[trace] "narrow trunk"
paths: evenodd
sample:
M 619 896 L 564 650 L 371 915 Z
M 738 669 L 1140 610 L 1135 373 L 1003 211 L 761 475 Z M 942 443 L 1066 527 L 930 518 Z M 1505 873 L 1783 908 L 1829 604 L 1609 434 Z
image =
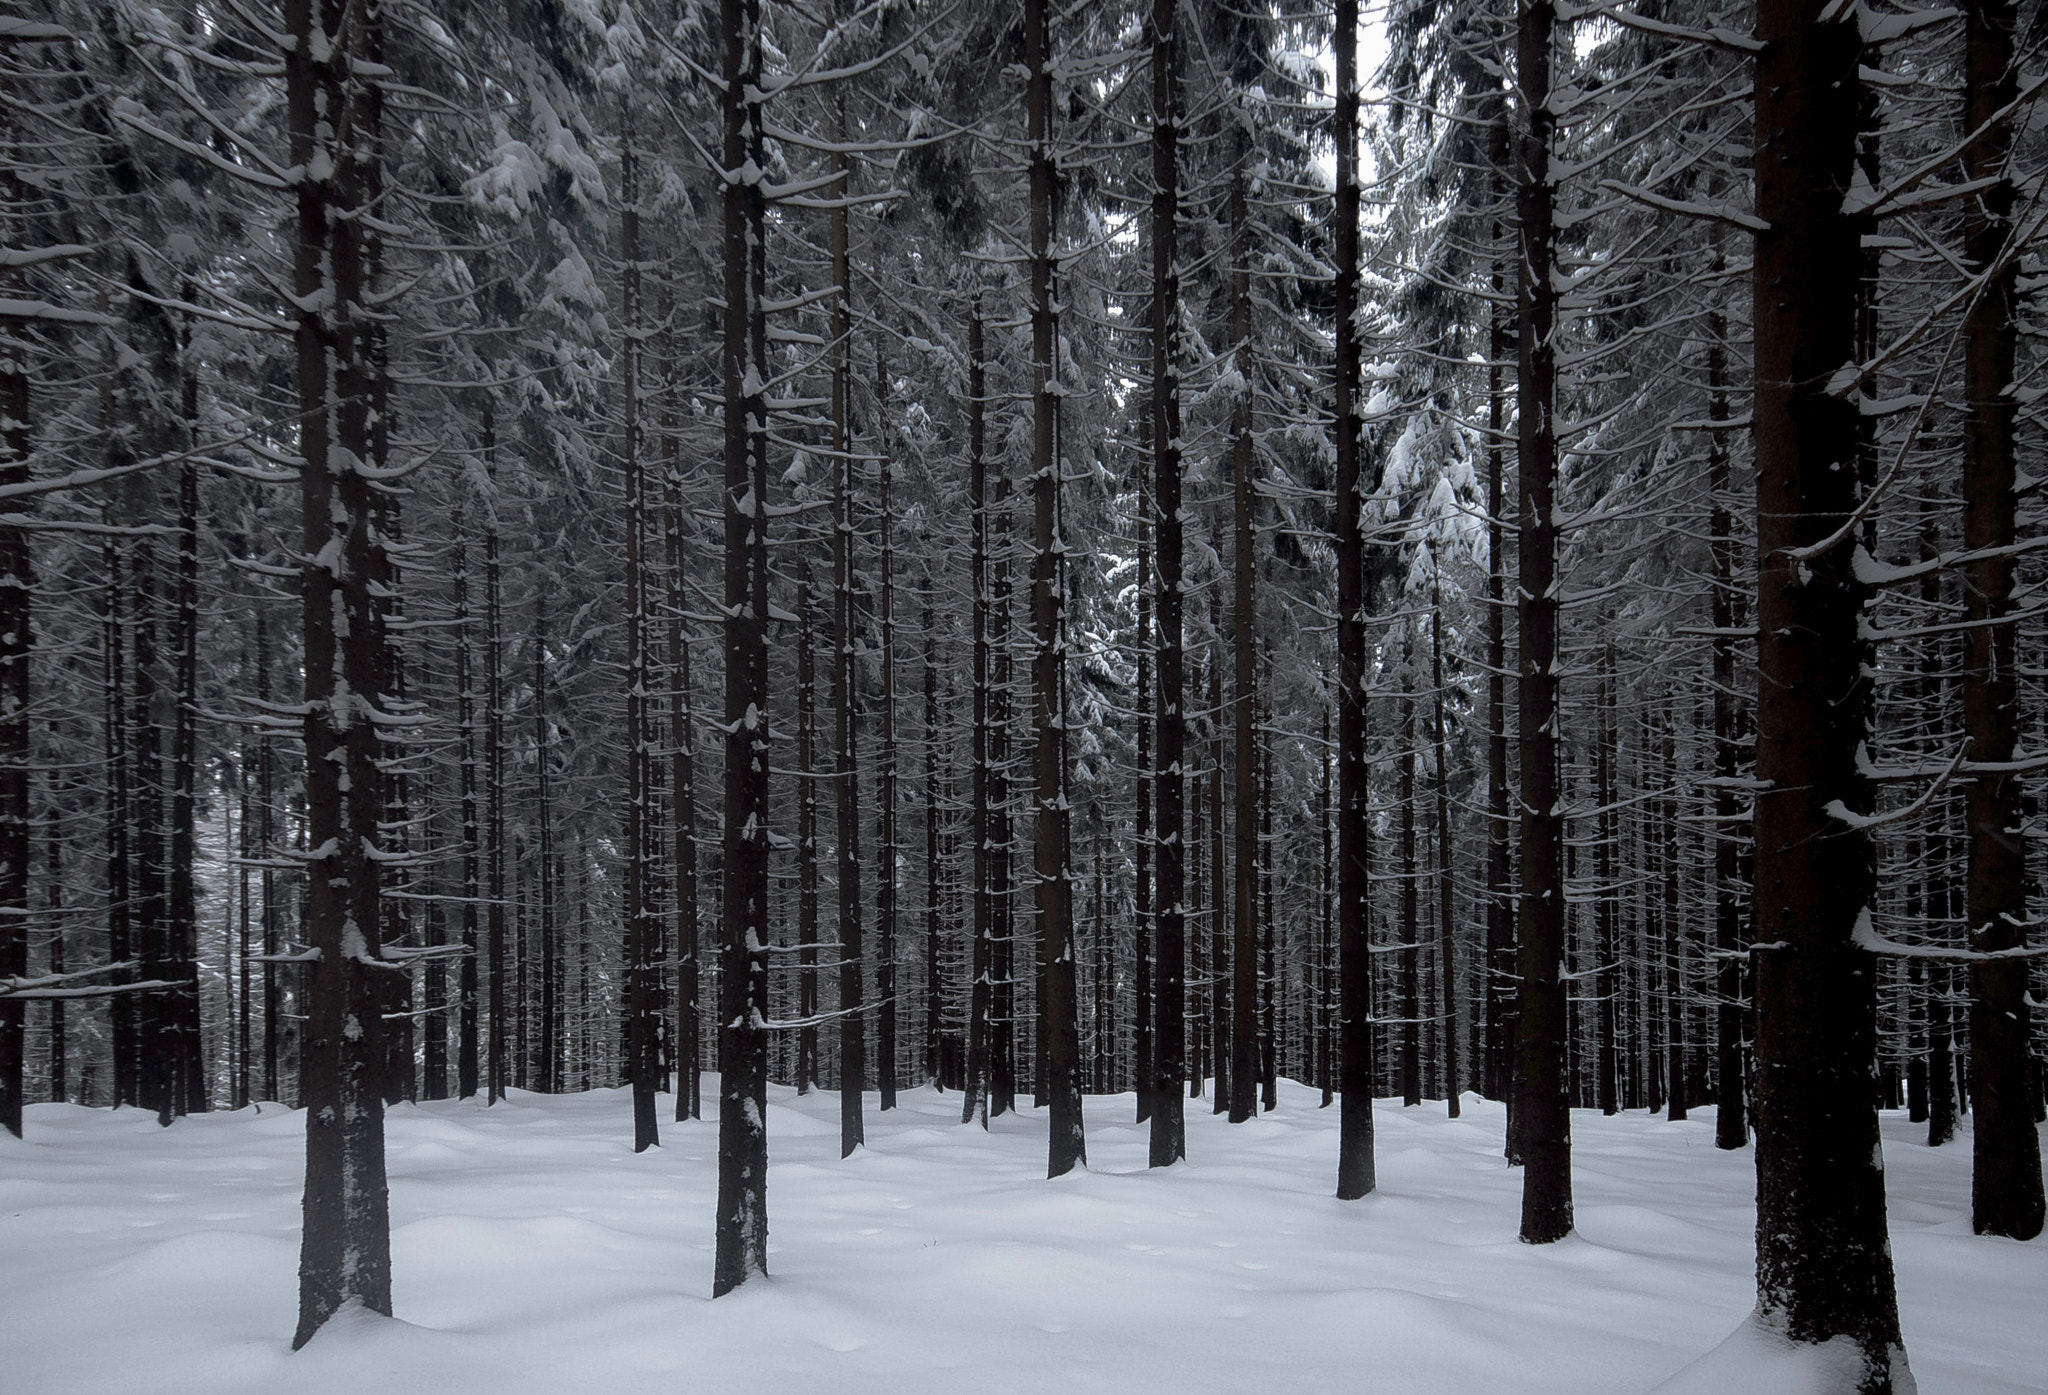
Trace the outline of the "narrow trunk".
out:
M 720 0 L 722 163 L 730 175 L 722 190 L 724 298 L 722 343 L 725 700 L 724 851 L 719 1027 L 720 1099 L 714 1297 L 767 1273 L 767 1138 L 765 1126 L 768 1045 L 769 821 L 767 458 L 765 235 L 762 33 L 759 0 Z
M 660 1059 L 659 928 L 652 897 L 653 851 L 650 824 L 651 775 L 645 562 L 647 526 L 646 486 L 640 448 L 638 331 L 640 232 L 637 165 L 631 110 L 620 112 L 623 130 L 620 173 L 621 315 L 625 330 L 621 344 L 621 465 L 625 490 L 625 589 L 627 797 L 624 858 L 625 886 L 627 1081 L 631 1089 L 635 1153 L 659 1144 L 655 1093 L 663 1082 Z
M 1967 784 L 1968 862 L 1967 916 L 1970 948 L 1983 954 L 2023 948 L 2028 912 L 2022 776 L 1994 768 L 2014 760 L 2020 719 L 2016 625 L 2012 620 L 2015 563 L 2009 551 L 2016 537 L 2015 396 L 2017 261 L 2008 255 L 2015 191 L 2007 169 L 2013 118 L 2004 112 L 2017 95 L 2014 0 L 1966 0 L 1964 129 L 1986 133 L 1963 148 L 1966 179 L 1995 179 L 1991 189 L 1965 203 L 1965 262 L 1985 282 L 1965 320 L 1964 547 L 1993 554 L 1966 566 L 1964 590 L 1970 627 L 1964 634 L 1963 704 L 1970 759 L 1984 770 Z M 2030 1240 L 2043 1231 L 2044 1199 L 2039 1132 L 2034 1123 L 2036 1092 L 2030 1074 L 2030 964 L 2024 957 L 1971 962 L 1969 1028 L 1971 1085 L 1977 1112 L 1973 1133 L 1972 1214 L 1975 1232 Z
M 973 297 L 968 326 L 970 569 L 973 686 L 971 748 L 971 930 L 969 1003 L 962 1122 L 979 1122 L 987 1128 L 993 1064 L 994 909 L 992 899 L 996 839 L 991 767 L 992 671 L 988 534 L 985 384 L 981 298 L 978 292 Z
M 1712 721 L 1714 748 L 1714 944 L 1717 956 L 1715 1034 L 1716 1146 L 1723 1149 L 1741 1148 L 1748 1143 L 1747 1076 L 1745 1042 L 1743 916 L 1745 903 L 1740 884 L 1741 829 L 1737 787 L 1742 755 L 1736 689 L 1736 632 L 1746 621 L 1745 591 L 1736 584 L 1730 470 L 1729 426 L 1710 427 L 1707 464 L 1710 511 L 1711 623 L 1715 631 L 1712 659 Z M 1726 315 L 1716 292 L 1706 317 L 1708 417 L 1715 424 L 1729 421 Z M 1718 225 L 1713 234 L 1712 268 L 1716 285 L 1726 263 Z
M 797 1094 L 806 1095 L 819 1085 L 819 976 L 820 883 L 818 862 L 816 777 L 817 766 L 815 642 L 812 623 L 812 582 L 810 548 L 804 546 L 798 555 L 795 603 L 797 615 L 797 692 L 796 725 L 797 760 L 798 952 L 797 1013 L 799 1022 L 794 1075 Z
M 1178 65 L 1177 0 L 1153 0 L 1150 37 L 1152 49 L 1151 390 L 1148 406 L 1153 457 L 1152 505 L 1156 542 L 1153 577 L 1157 679 L 1155 786 L 1157 848 L 1152 1091 L 1148 1160 L 1152 1167 L 1169 1166 L 1186 1158 L 1182 1081 L 1185 1075 L 1186 1024 L 1184 616 L 1180 398 L 1178 372 L 1179 292 L 1178 241 Z
M 1436 820 L 1440 1006 L 1442 1027 L 1444 1078 L 1448 1118 L 1461 1117 L 1461 1061 L 1456 963 L 1454 882 L 1449 761 L 1449 742 L 1443 660 L 1442 607 L 1440 580 L 1433 580 L 1433 607 L 1431 619 L 1433 715 L 1435 755 L 1434 787 Z
M 880 580 L 879 613 L 881 683 L 878 860 L 876 915 L 878 943 L 877 990 L 877 1108 L 890 1111 L 896 1107 L 896 1045 L 898 1020 L 895 1001 L 898 892 L 898 757 L 895 720 L 895 692 L 891 470 L 888 436 L 888 377 L 878 344 L 876 364 Z
M 1257 871 L 1259 866 L 1256 727 L 1256 609 L 1253 515 L 1253 383 L 1250 255 L 1245 160 L 1241 153 L 1231 182 L 1231 324 L 1234 367 L 1239 382 L 1232 417 L 1233 577 L 1232 621 L 1233 691 L 1233 968 L 1229 1118 L 1243 1123 L 1255 1115 L 1259 1080 Z
M 1061 1176 L 1086 1161 L 1079 1060 L 1078 1013 L 1069 814 L 1067 809 L 1064 691 L 1065 580 L 1059 559 L 1065 545 L 1059 537 L 1060 462 L 1056 448 L 1058 395 L 1054 296 L 1054 174 L 1052 148 L 1052 68 L 1049 0 L 1023 0 L 1027 98 L 1033 432 L 1032 457 L 1034 518 L 1031 601 L 1035 646 L 1033 660 L 1034 909 L 1043 973 L 1040 1002 L 1045 1069 L 1042 1079 L 1050 1107 L 1048 1176 Z
M 1156 925 L 1154 902 L 1154 800 L 1153 735 L 1155 720 L 1152 675 L 1155 639 L 1153 627 L 1154 593 L 1152 546 L 1152 484 L 1148 469 L 1154 447 L 1152 412 L 1148 401 L 1139 409 L 1137 467 L 1138 592 L 1135 652 L 1136 780 L 1134 820 L 1134 941 L 1136 1006 L 1133 1035 L 1136 1122 L 1150 1120 L 1158 1092 L 1155 1077 L 1156 1014 L 1154 980 Z
M 846 1157 L 864 1142 L 863 1094 L 867 1078 L 863 932 L 860 881 L 859 793 L 854 648 L 853 491 L 850 420 L 850 266 L 846 207 L 842 203 L 830 212 L 830 252 L 833 281 L 830 364 L 834 489 L 834 593 L 832 693 L 834 721 L 834 781 L 835 803 L 841 1152 Z M 831 158 L 840 197 L 850 194 L 847 156 L 836 149 Z M 844 137 L 846 125 L 843 93 L 836 108 L 836 130 Z
M 666 571 L 666 637 L 669 692 L 669 771 L 674 870 L 675 1032 L 673 1054 L 677 1074 L 675 1104 L 677 1122 L 701 1118 L 701 1093 L 699 883 L 695 765 L 695 719 L 690 646 L 693 638 L 684 624 L 687 600 L 683 486 L 679 436 L 671 432 L 665 444 L 664 535 Z M 674 413 L 674 347 L 669 346 L 664 414 L 665 424 Z
M 1359 283 L 1358 86 L 1356 50 L 1359 15 L 1356 0 L 1335 0 L 1335 332 L 1334 355 L 1336 592 L 1338 668 L 1337 917 L 1341 981 L 1337 1079 L 1341 1113 L 1336 1196 L 1348 1200 L 1368 1195 L 1376 1185 L 1373 1124 L 1372 987 L 1368 926 L 1368 769 L 1366 764 L 1365 639 L 1359 462 L 1360 356 L 1356 322 Z

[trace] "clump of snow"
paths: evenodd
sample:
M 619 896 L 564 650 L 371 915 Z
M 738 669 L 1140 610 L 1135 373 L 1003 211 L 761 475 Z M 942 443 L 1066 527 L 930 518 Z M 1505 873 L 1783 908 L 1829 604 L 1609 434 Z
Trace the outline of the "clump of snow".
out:
M 1043 1110 L 961 1127 L 958 1094 L 906 1090 L 898 1111 L 867 1114 L 867 1148 L 841 1162 L 836 1095 L 770 1088 L 769 1277 L 711 1300 L 717 1121 L 663 1126 L 664 1146 L 635 1156 L 625 1091 L 398 1107 L 387 1115 L 396 1318 L 352 1313 L 293 1354 L 304 1116 L 272 1105 L 157 1125 L 151 1113 L 30 1105 L 25 1143 L 0 1136 L 0 1390 L 36 1395 L 507 1395 L 848 1392 L 858 1395 L 1039 1395 L 1049 1390 L 1127 1395 L 1381 1395 L 1641 1395 L 1653 1389 L 1782 1395 L 1827 1378 L 1826 1355 L 1769 1349 L 1745 1321 L 1753 1302 L 1753 1156 L 1714 1149 L 1711 1108 L 1684 1121 L 1574 1113 L 1577 1233 L 1550 1247 L 1518 1244 L 1520 1174 L 1500 1161 L 1501 1110 L 1468 1095 L 1463 1119 L 1387 1101 L 1376 1110 L 1380 1190 L 1356 1203 L 1333 1200 L 1337 1111 L 1283 1081 L 1278 1111 L 1238 1127 L 1191 1105 L 1188 1164 L 1152 1172 L 1129 1095 L 1087 1100 L 1089 1168 L 1048 1184 Z M 1921 1127 L 1885 1116 L 1890 1211 L 1906 1341 L 1924 1389 L 1964 1395 L 2038 1395 L 2047 1366 L 2048 1246 L 1973 1237 L 1969 1227 L 1969 1140 L 1930 1151 Z

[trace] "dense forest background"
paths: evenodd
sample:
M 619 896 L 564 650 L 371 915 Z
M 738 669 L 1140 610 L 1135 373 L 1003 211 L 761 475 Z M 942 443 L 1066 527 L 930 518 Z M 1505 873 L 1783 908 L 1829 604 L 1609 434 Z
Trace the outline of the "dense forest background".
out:
M 1183 1108 L 1254 1115 L 1285 1075 L 1337 1095 L 1517 1099 L 1507 1153 L 1565 1189 L 1525 1210 L 1525 1239 L 1570 1228 L 1567 1107 L 1683 1112 L 1713 1102 L 1723 1147 L 1748 1143 L 1762 961 L 1790 904 L 1833 914 L 1847 997 L 1787 995 L 1844 1062 L 1824 1088 L 1923 1118 L 1938 1143 L 1975 1107 L 1981 1229 L 2039 1232 L 2042 965 L 2024 946 L 2044 853 L 2033 777 L 2048 743 L 2040 619 L 2043 175 L 2037 6 L 1452 4 L 1105 4 L 293 0 L 51 3 L 0 15 L 0 976 L 0 1090 L 15 1132 L 24 1100 L 196 1110 L 635 1086 L 637 1146 L 705 1110 L 700 1071 L 739 1101 L 765 1081 L 840 1090 L 849 1152 L 867 1101 L 935 1082 L 974 1116 L 1050 1106 L 1055 1172 L 1085 1157 L 1081 1097 L 1135 1090 L 1159 1163 L 1180 1157 Z M 1789 417 L 1757 307 L 1814 300 L 1836 340 L 1802 340 Z M 1801 884 L 1754 835 L 1763 792 L 1816 794 Z M 1852 97 L 1764 120 L 1770 63 L 1838 75 Z M 1760 637 L 1823 636 L 1794 679 L 1758 678 Z M 1342 1193 L 1371 1189 L 1370 1120 L 1347 1120 Z M 1785 450 L 1836 482 L 1784 500 Z M 1774 694 L 1818 688 L 1813 725 L 1772 716 Z M 1782 564 L 1820 610 L 1772 611 Z M 374 1109 L 332 1123 L 363 1149 Z

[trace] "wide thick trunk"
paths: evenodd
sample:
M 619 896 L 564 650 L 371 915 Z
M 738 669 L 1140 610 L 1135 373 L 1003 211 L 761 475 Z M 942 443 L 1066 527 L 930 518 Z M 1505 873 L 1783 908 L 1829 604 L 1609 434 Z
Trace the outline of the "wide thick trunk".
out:
M 1861 1395 L 1910 1388 L 1897 1317 L 1872 1073 L 1875 1050 L 1875 964 L 1854 938 L 1873 900 L 1872 840 L 1852 816 L 1871 810 L 1874 791 L 1858 765 L 1869 722 L 1868 647 L 1858 636 L 1866 589 L 1856 576 L 1849 522 L 1861 491 L 1852 456 L 1858 412 L 1854 399 L 1829 389 L 1831 379 L 1853 355 L 1862 220 L 1843 212 L 1856 155 L 1861 99 L 1859 18 L 1827 0 L 1763 0 L 1759 7 L 1755 99 L 1757 216 L 1766 223 L 1754 251 L 1754 448 L 1757 474 L 1759 663 L 1755 834 L 1757 1321 L 1799 1345 L 1848 1341 L 1862 1354 Z
M 391 1312 L 390 1247 L 380 1077 L 385 1066 L 384 977 L 399 971 L 380 956 L 380 862 L 385 782 L 378 729 L 385 658 L 383 608 L 372 584 L 382 569 L 370 477 L 371 327 L 356 311 L 370 300 L 361 218 L 366 184 L 361 158 L 374 140 L 373 90 L 355 71 L 378 19 L 377 6 L 350 7 L 341 0 L 293 0 L 286 8 L 286 108 L 293 166 L 323 171 L 298 182 L 294 286 L 299 306 L 296 346 L 302 521 L 301 573 L 307 852 L 305 1033 L 303 1055 L 307 1156 L 296 1349 L 344 1305 Z

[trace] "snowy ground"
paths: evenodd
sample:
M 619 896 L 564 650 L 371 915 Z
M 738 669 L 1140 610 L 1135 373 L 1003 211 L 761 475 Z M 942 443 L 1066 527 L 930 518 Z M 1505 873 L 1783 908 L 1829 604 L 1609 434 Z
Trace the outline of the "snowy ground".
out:
M 32 1105 L 26 1144 L 0 1134 L 0 1383 L 9 1395 L 425 1392 L 429 1395 L 887 1392 L 898 1394 L 1286 1392 L 1641 1395 L 1735 1330 L 1751 1305 L 1752 1156 L 1714 1150 L 1710 1109 L 1687 1122 L 1574 1115 L 1578 1233 L 1550 1248 L 1516 1244 L 1519 1178 L 1499 1163 L 1500 1111 L 1477 1100 L 1453 1123 L 1441 1107 L 1379 1107 L 1379 1192 L 1349 1205 L 1332 1200 L 1336 1115 L 1304 1088 L 1283 1086 L 1280 1111 L 1237 1128 L 1191 1108 L 1188 1166 L 1152 1174 L 1128 1098 L 1088 1100 L 1090 1172 L 1046 1182 L 1044 1115 L 1001 1118 L 990 1135 L 954 1124 L 959 1096 L 912 1091 L 893 1115 L 869 1114 L 869 1149 L 847 1162 L 837 1158 L 836 1095 L 771 1094 L 771 1281 L 710 1302 L 714 1123 L 665 1127 L 666 1148 L 633 1156 L 626 1099 L 617 1092 L 396 1108 L 389 1123 L 397 1322 L 362 1318 L 291 1354 L 302 1120 L 275 1106 L 157 1126 L 146 1113 Z M 2024 1245 L 1969 1235 L 1968 1140 L 1930 1151 L 1900 1115 L 1885 1118 L 1892 1229 L 1908 1349 L 1925 1395 L 2048 1390 L 2048 1239 Z

